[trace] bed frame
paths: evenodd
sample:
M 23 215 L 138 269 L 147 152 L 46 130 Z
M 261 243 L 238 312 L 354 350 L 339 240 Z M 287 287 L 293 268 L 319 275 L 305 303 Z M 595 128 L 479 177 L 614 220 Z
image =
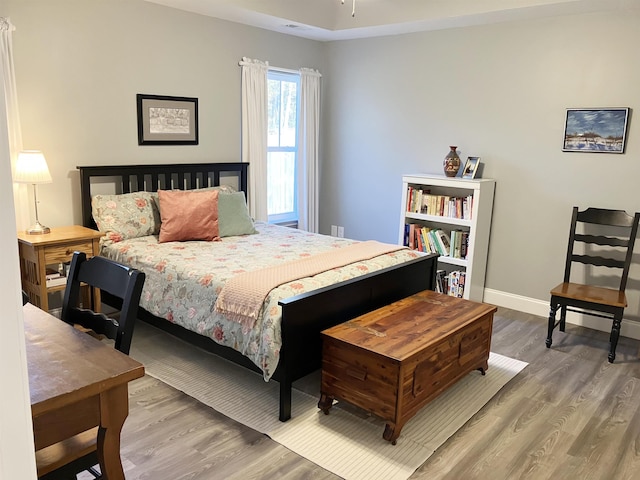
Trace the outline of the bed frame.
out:
M 282 344 L 279 363 L 272 378 L 280 383 L 279 419 L 284 422 L 291 417 L 292 383 L 321 367 L 321 331 L 352 318 L 423 290 L 434 290 L 437 265 L 437 255 L 430 254 L 411 261 L 283 300 L 279 302 L 282 308 Z M 202 164 L 135 165 L 117 166 L 85 166 L 77 167 L 80 172 L 83 226 L 97 228 L 91 214 L 91 192 L 95 184 L 112 183 L 116 185 L 116 193 L 126 193 L 143 190 L 150 191 L 173 188 L 188 189 L 219 185 L 225 177 L 237 178 L 237 188 L 247 193 L 248 163 L 210 163 Z M 141 309 L 138 317 L 178 337 L 227 359 L 260 373 L 260 369 L 249 359 L 233 349 L 218 344 L 209 338 L 190 331 Z M 105 295 L 102 300 L 110 305 L 110 299 Z

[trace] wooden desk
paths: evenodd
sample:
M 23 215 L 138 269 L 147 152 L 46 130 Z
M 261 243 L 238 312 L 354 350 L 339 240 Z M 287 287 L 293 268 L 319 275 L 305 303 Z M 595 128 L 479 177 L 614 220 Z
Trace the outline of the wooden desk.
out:
M 102 472 L 108 480 L 124 480 L 124 475 L 120 457 L 120 433 L 128 412 L 128 382 L 144 375 L 143 365 L 124 354 L 86 334 L 75 329 L 29 303 L 24 306 L 24 321 L 26 346 L 36 457 L 46 452 L 48 447 L 98 426 L 97 451 Z M 52 465 L 48 470 L 38 466 L 38 476 L 58 467 Z

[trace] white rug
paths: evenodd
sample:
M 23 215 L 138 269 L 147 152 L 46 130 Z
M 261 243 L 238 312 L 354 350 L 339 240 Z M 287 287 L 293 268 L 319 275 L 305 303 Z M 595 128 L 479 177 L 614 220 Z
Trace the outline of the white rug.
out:
M 477 412 L 510 380 L 528 364 L 492 353 L 489 360 L 489 370 L 484 377 L 477 371 L 469 374 L 426 406 L 404 426 L 395 446 L 382 439 L 385 423 L 373 417 L 362 418 L 335 405 L 327 416 L 317 409 L 318 398 L 294 389 L 292 404 L 292 419 L 284 423 L 278 421 L 278 401 L 279 387 L 276 382 L 264 382 L 261 376 L 187 344 L 140 321 L 136 329 L 130 355 L 145 365 L 146 373 L 182 391 L 228 417 L 267 435 L 284 446 L 322 467 L 347 480 L 405 480 L 441 445 Z

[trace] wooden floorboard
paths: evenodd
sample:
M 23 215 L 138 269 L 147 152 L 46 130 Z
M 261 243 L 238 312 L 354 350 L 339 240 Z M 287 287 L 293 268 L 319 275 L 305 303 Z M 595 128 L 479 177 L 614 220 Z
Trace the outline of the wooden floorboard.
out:
M 414 480 L 456 479 L 575 479 L 630 480 L 640 478 L 640 363 L 638 356 L 638 341 L 621 337 L 615 364 L 607 363 L 608 334 L 567 324 L 567 333 L 555 331 L 552 349 L 545 348 L 547 322 L 545 318 L 500 308 L 495 318 L 491 351 L 529 362 L 529 366 L 506 386 L 411 476 Z M 181 480 L 252 479 L 335 479 L 339 478 L 257 432 L 223 416 L 199 402 L 151 377 L 146 376 L 130 384 L 130 413 L 122 433 L 122 457 L 127 479 Z

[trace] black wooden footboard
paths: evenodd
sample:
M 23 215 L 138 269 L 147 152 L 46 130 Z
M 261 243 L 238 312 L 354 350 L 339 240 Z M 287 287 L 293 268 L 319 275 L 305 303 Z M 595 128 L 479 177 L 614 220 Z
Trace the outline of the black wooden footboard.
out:
M 437 255 L 431 254 L 415 260 L 283 300 L 278 303 L 282 306 L 282 343 L 279 365 L 273 377 L 280 382 L 280 398 L 279 417 L 282 422 L 291 418 L 291 396 L 292 382 L 320 368 L 321 364 L 321 331 L 355 317 L 423 290 L 434 290 L 437 265 Z

